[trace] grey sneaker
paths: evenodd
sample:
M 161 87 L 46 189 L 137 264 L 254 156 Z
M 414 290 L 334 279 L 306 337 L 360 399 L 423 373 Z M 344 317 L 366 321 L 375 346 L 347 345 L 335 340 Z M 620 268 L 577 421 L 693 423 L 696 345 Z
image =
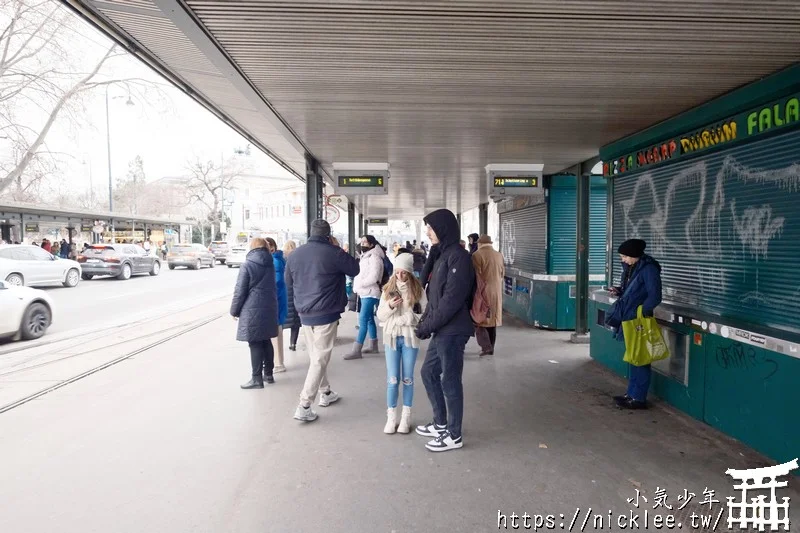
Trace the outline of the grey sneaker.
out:
M 310 407 L 304 407 L 301 405 L 299 405 L 296 410 L 294 415 L 294 419 L 306 422 L 311 422 L 317 419 L 317 414 Z
M 334 403 L 340 399 L 340 395 L 332 390 L 327 393 L 321 393 L 319 399 L 318 405 L 321 407 L 326 407 Z

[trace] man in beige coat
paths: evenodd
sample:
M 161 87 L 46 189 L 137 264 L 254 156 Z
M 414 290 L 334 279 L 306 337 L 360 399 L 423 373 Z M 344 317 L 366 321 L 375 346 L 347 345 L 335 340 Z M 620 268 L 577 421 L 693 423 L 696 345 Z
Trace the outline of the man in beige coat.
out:
M 486 320 L 476 325 L 476 338 L 482 349 L 481 356 L 493 355 L 496 338 L 496 328 L 502 325 L 502 290 L 505 268 L 502 254 L 494 250 L 492 241 L 490 236 L 484 235 L 478 239 L 478 249 L 472 256 L 472 260 L 477 279 L 482 280 L 485 285 L 485 297 L 489 310 Z

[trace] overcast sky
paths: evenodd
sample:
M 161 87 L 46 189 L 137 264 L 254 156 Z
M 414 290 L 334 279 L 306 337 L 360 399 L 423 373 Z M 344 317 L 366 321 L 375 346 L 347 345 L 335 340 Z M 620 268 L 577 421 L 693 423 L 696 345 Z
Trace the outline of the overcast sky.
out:
M 155 84 L 159 84 L 156 90 L 148 91 L 147 99 L 132 93 L 132 105 L 127 105 L 129 91 L 123 86 L 112 86 L 109 91 L 109 106 L 112 173 L 115 179 L 127 173 L 128 163 L 138 155 L 142 156 L 148 182 L 166 176 L 184 175 L 187 161 L 197 156 L 217 162 L 223 157 L 232 157 L 235 149 L 244 149 L 248 144 L 246 140 L 182 92 L 168 83 L 131 55 L 114 59 L 105 71 L 115 78 L 144 78 Z M 63 174 L 77 188 L 89 186 L 90 172 L 96 189 L 108 188 L 108 175 L 106 131 L 105 91 L 101 89 L 87 99 L 85 120 L 78 123 L 65 119 L 58 121 L 48 137 L 47 143 L 50 151 L 63 153 Z M 73 46 L 82 53 L 98 57 L 113 43 L 92 27 L 76 18 L 74 29 L 67 33 Z M 253 147 L 250 156 L 255 173 L 296 179 L 267 156 Z

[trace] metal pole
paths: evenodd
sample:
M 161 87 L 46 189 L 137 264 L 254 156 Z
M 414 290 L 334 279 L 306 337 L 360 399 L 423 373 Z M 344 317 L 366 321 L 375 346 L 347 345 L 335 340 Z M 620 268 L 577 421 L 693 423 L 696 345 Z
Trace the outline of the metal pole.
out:
M 355 206 L 352 202 L 348 202 L 348 245 L 349 251 L 352 256 L 355 256 L 356 244 L 356 223 Z
M 577 228 L 576 249 L 576 300 L 575 304 L 576 322 L 575 332 L 572 336 L 572 343 L 585 343 L 588 339 L 588 305 L 589 283 L 589 215 L 590 175 L 583 173 L 580 164 L 576 168 L 577 194 L 577 217 L 576 224 Z
M 479 235 L 488 235 L 488 203 L 483 203 L 479 205 Z
M 307 236 L 311 237 L 311 226 L 314 220 L 323 217 L 322 211 L 323 203 L 322 201 L 323 193 L 322 189 L 323 183 L 318 162 L 312 157 L 306 154 L 306 208 L 307 230 Z
M 106 121 L 107 133 L 107 153 L 108 175 L 109 210 L 109 213 L 113 213 L 113 188 L 112 173 L 111 152 L 110 129 L 109 104 L 109 98 L 108 91 L 109 87 L 107 84 L 105 94 Z M 115 244 L 115 229 L 113 221 L 113 218 L 110 218 L 111 228 L 111 242 Z
M 358 220 L 358 236 L 356 237 L 360 237 L 366 234 L 366 227 L 364 222 L 364 218 L 363 214 L 359 214 Z

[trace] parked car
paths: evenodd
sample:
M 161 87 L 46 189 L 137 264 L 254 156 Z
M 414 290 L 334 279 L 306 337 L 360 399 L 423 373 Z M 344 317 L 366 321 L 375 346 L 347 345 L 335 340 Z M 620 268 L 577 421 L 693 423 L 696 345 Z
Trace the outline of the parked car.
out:
M 245 262 L 247 253 L 248 251 L 247 247 L 241 246 L 233 246 L 226 257 L 226 261 L 225 262 L 229 268 L 233 268 L 235 266 L 241 267 L 241 265 Z
M 209 251 L 214 255 L 214 259 L 223 265 L 226 263 L 226 259 L 230 248 L 226 241 L 212 241 L 209 247 Z
M 13 286 L 41 286 L 62 284 L 67 287 L 76 287 L 80 281 L 82 270 L 81 265 L 77 262 L 72 260 L 59 258 L 37 246 L 27 245 L 0 245 L 0 279 Z
M 83 250 L 76 260 L 82 265 L 83 271 L 82 276 L 84 280 L 90 280 L 96 276 L 113 276 L 123 280 L 129 280 L 133 274 L 148 274 L 155 277 L 160 273 L 161 265 L 160 259 L 156 256 L 148 254 L 141 246 L 130 244 L 96 244 Z
M 7 282 L 0 281 L 0 307 L 3 311 L 0 315 L 0 337 L 28 340 L 37 339 L 44 335 L 52 322 L 53 314 L 53 301 L 45 291 L 21 286 L 12 285 Z
M 174 244 L 167 255 L 168 266 L 171 271 L 178 266 L 183 266 L 194 270 L 198 270 L 204 266 L 208 266 L 214 268 L 216 261 L 214 255 L 206 248 L 200 244 Z

